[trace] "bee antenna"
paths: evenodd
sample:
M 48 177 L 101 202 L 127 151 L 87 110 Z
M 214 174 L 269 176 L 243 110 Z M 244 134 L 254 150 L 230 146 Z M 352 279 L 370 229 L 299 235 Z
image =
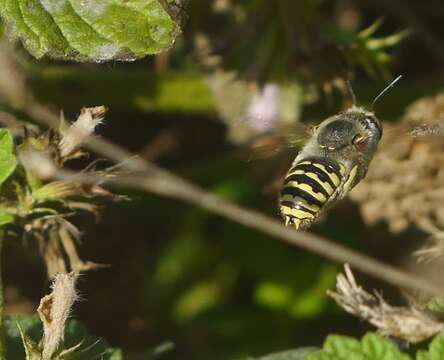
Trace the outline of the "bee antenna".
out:
M 357 103 L 357 99 L 352 87 L 350 79 L 348 79 L 346 80 L 347 88 L 352 99 L 353 105 L 356 105 Z
M 374 106 L 378 99 L 383 95 L 397 83 L 402 77 L 402 75 L 400 75 L 396 78 L 387 86 L 376 96 L 371 105 L 371 109 L 372 111 L 374 110 Z

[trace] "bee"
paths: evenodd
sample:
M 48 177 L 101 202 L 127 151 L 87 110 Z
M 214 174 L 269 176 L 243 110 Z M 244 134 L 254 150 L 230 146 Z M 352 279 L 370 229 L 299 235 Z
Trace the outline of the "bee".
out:
M 350 190 L 364 178 L 382 135 L 383 131 L 381 123 L 375 115 L 373 108 L 377 100 L 402 77 L 398 77 L 377 95 L 371 105 L 371 110 L 356 106 L 356 99 L 349 83 L 349 90 L 353 100 L 353 106 L 346 110 L 324 120 L 317 126 L 313 128 L 311 137 L 303 147 L 294 160 L 290 169 L 285 176 L 279 199 L 279 209 L 286 226 L 290 225 L 302 230 L 309 227 L 327 207 L 346 196 Z

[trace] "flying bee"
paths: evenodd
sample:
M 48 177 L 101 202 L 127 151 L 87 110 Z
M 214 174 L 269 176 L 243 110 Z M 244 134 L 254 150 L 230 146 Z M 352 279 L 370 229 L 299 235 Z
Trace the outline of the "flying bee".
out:
M 326 119 L 313 129 L 311 137 L 298 154 L 285 178 L 280 192 L 279 205 L 280 213 L 287 225 L 293 226 L 297 229 L 307 229 L 327 207 L 346 196 L 351 189 L 364 178 L 382 135 L 383 130 L 380 122 L 374 114 L 373 107 L 377 100 L 402 77 L 398 76 L 395 80 L 380 92 L 373 101 L 370 111 L 356 105 L 356 100 L 353 92 L 349 84 L 350 93 L 353 99 L 353 107 Z

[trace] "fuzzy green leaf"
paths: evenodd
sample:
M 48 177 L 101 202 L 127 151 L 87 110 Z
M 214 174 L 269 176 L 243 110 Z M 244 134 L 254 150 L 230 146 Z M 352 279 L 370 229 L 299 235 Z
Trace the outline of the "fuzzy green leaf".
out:
M 20 332 L 24 349 L 25 349 L 26 359 L 27 360 L 39 360 L 41 357 L 41 352 L 38 345 L 23 332 L 19 324 L 17 324 L 17 326 Z
M 180 31 L 180 20 L 184 13 L 173 1 L 157 0 L 87 0 L 0 0 L 0 13 L 11 29 L 13 35 L 20 38 L 31 54 L 37 58 L 47 55 L 51 57 L 84 61 L 102 62 L 112 60 L 130 61 L 151 54 L 156 54 L 171 47 Z
M 368 333 L 363 337 L 361 347 L 362 351 L 367 358 L 371 359 L 386 360 L 399 359 L 403 359 L 407 360 L 410 358 L 406 355 L 402 354 L 396 346 L 390 341 L 378 335 L 372 333 Z
M 361 342 L 355 339 L 346 336 L 334 335 L 329 336 L 325 341 L 323 349 L 308 355 L 304 360 L 346 360 L 350 359 L 357 360 L 407 360 L 411 359 L 408 354 L 403 354 L 396 346 L 393 342 L 373 333 L 369 333 L 364 336 Z M 423 357 L 422 360 L 430 359 L 427 357 Z
M 86 328 L 77 321 L 73 320 L 68 322 L 65 328 L 65 349 L 61 349 L 60 353 L 54 355 L 53 360 L 89 360 L 93 359 L 114 360 L 123 360 L 122 350 L 111 348 L 105 341 L 90 334 Z M 7 345 L 8 353 L 11 359 L 27 359 L 32 360 L 41 358 L 41 348 L 37 345 L 42 335 L 42 325 L 38 316 L 19 315 L 7 317 L 5 323 Z M 25 345 L 26 350 L 22 347 Z
M 417 353 L 416 360 L 430 360 L 430 357 L 428 352 L 424 350 L 419 350 Z
M 430 344 L 429 347 L 429 355 L 428 360 L 439 360 L 444 359 L 444 333 L 440 333 L 442 334 L 437 335 Z
M 342 360 L 342 358 L 340 358 L 334 355 L 326 353 L 327 352 L 321 351 L 319 351 L 308 355 L 304 360 Z M 362 358 L 357 358 L 360 359 Z
M 326 352 L 333 354 L 341 358 L 348 356 L 352 353 L 360 353 L 360 343 L 356 340 L 352 338 L 344 336 L 338 335 L 330 335 L 327 339 L 324 345 L 324 348 Z
M 307 348 L 303 348 L 276 353 L 270 354 L 256 359 L 259 360 L 301 360 L 305 359 L 307 355 L 317 350 L 317 348 L 309 347 L 305 347 Z
M 13 151 L 14 149 L 12 136 L 10 132 L 6 129 L 0 129 L 0 187 L 4 182 L 14 171 L 17 164 L 16 158 Z
M 7 349 L 8 357 L 12 359 L 26 359 L 24 345 L 29 356 L 29 351 L 32 347 L 31 343 L 40 338 L 42 329 L 40 319 L 36 316 L 12 316 L 10 317 L 6 317 L 5 322 L 5 326 Z M 22 339 L 22 332 L 24 337 Z M 27 342 L 25 345 L 23 341 Z

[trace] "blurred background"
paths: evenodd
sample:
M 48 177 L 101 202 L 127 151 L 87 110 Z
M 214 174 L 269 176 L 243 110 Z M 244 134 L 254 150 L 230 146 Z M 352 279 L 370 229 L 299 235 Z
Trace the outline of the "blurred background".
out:
M 281 180 L 304 140 L 304 126 L 314 124 L 352 104 L 343 79 L 351 79 L 359 103 L 368 106 L 381 89 L 400 73 L 405 78 L 376 104 L 376 113 L 385 125 L 385 140 L 366 180 L 310 230 L 387 262 L 417 271 L 427 271 L 413 262 L 409 255 L 444 226 L 444 214 L 440 208 L 442 193 L 442 143 L 438 138 L 425 142 L 409 135 L 412 128 L 425 123 L 436 124 L 444 114 L 444 98 L 439 96 L 444 84 L 443 1 L 265 0 L 190 0 L 184 30 L 173 48 L 164 54 L 129 63 L 81 64 L 32 59 L 18 43 L 8 54 L 21 68 L 27 80 L 27 89 L 37 100 L 57 111 L 63 109 L 67 118 L 76 118 L 82 106 L 105 105 L 110 111 L 97 133 L 225 198 L 278 218 L 277 197 Z M 340 267 L 328 261 L 181 202 L 127 191 L 132 200 L 104 205 L 99 219 L 79 215 L 75 222 L 84 234 L 80 250 L 82 257 L 111 267 L 87 273 L 79 282 L 82 300 L 76 304 L 73 314 L 95 334 L 130 353 L 143 351 L 168 340 L 176 347 L 162 359 L 239 359 L 297 347 L 321 344 L 329 332 L 359 336 L 370 327 L 342 311 L 324 293 L 333 286 Z M 43 264 L 34 245 L 17 240 L 7 242 L 4 274 L 8 313 L 33 313 L 48 284 Z M 364 278 L 364 284 L 382 290 L 390 300 L 401 302 L 395 291 L 374 280 Z M 9 100 L 4 100 L 1 107 L 8 110 Z

